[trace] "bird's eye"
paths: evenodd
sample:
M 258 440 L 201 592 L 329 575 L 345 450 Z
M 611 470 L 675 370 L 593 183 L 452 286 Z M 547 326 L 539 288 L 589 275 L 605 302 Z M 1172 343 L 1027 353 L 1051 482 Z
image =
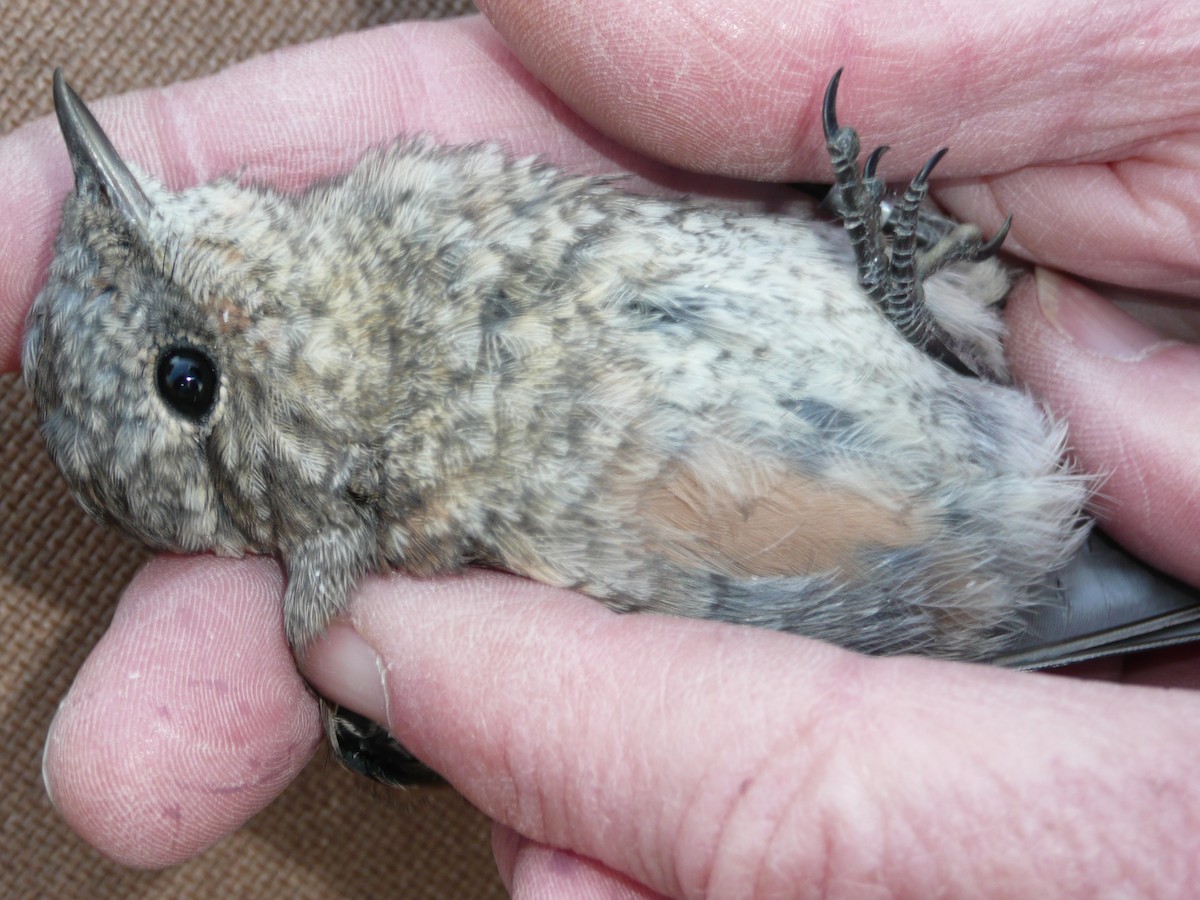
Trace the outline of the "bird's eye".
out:
M 195 347 L 177 345 L 165 349 L 158 360 L 156 375 L 157 388 L 164 401 L 173 409 L 184 416 L 193 419 L 202 418 L 211 408 L 215 400 L 218 377 L 216 367 L 210 357 L 203 351 Z

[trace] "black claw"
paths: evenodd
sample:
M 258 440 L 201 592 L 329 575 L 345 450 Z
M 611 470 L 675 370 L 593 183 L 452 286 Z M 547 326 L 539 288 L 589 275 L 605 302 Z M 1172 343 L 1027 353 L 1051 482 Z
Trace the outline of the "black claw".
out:
M 337 761 L 351 771 L 390 787 L 410 787 L 418 785 L 445 783 L 443 779 L 413 756 L 380 725 L 343 707 L 339 707 L 333 712 L 329 723 L 333 730 L 330 739 L 331 749 Z
M 827 87 L 823 101 L 822 114 L 824 133 L 826 140 L 831 140 L 833 134 L 837 132 L 839 128 L 836 116 L 836 102 L 838 86 L 844 68 L 839 68 L 832 77 Z
M 886 187 L 876 173 L 888 146 L 875 147 L 860 168 L 857 162 L 861 146 L 856 129 L 839 125 L 836 112 L 837 93 L 843 69 L 839 68 L 828 84 L 822 105 L 822 124 L 835 180 L 825 202 L 841 219 L 855 257 L 858 283 L 881 311 L 913 345 L 945 359 L 956 372 L 990 375 L 968 338 L 959 339 L 946 330 L 926 304 L 922 283 L 931 275 L 951 264 L 966 261 L 980 261 L 997 253 L 1009 230 L 1011 217 L 989 241 L 983 241 L 979 230 L 953 221 L 921 208 L 932 172 L 948 151 L 944 147 L 931 156 L 892 207 L 882 201 Z M 892 238 L 889 248 L 884 229 L 890 230 Z
M 878 164 L 882 156 L 890 149 L 888 145 L 883 145 L 876 148 L 869 156 L 865 162 L 863 168 L 863 179 L 869 179 L 874 178 Z
M 939 150 L 930 157 L 921 170 L 911 183 L 915 187 L 924 186 L 933 170 L 949 150 L 944 147 Z
M 1010 213 L 1000 228 L 989 240 L 984 243 L 971 255 L 970 260 L 976 262 L 987 259 L 995 255 L 1003 243 L 1009 232 L 1013 218 Z

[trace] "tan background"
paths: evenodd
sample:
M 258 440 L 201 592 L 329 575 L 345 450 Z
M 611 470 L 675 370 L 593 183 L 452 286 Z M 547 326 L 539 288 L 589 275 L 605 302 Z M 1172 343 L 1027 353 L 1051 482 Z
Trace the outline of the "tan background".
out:
M 41 445 L 19 379 L 0 375 L 0 730 L 0 897 L 377 897 L 483 897 L 504 895 L 490 861 L 488 824 L 450 790 L 436 790 L 398 796 L 362 787 L 319 755 L 286 794 L 234 836 L 200 858 L 165 872 L 143 873 L 116 866 L 89 848 L 55 815 L 44 794 L 39 771 L 42 743 L 59 697 L 106 626 L 120 591 L 147 554 L 91 522 L 66 494 Z M 157 5 L 147 0 L 105 0 L 90 4 L 22 0 L 0 4 L 0 134 L 51 110 L 49 79 L 54 64 L 69 65 L 72 82 L 85 98 L 198 76 L 271 49 L 398 19 L 468 12 L 470 0 L 317 3 L 298 0 Z

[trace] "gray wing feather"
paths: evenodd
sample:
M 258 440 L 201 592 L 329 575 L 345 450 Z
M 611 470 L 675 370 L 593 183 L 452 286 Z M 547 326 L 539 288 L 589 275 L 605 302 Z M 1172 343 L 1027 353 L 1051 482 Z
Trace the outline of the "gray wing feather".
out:
M 1029 622 L 1019 643 L 1009 652 L 992 661 L 998 665 L 1027 669 L 1051 667 L 1122 653 L 1159 648 L 1200 639 L 1200 589 L 1173 578 L 1133 558 L 1104 535 L 1094 530 L 1086 545 L 1061 575 L 1062 603 L 1040 609 Z

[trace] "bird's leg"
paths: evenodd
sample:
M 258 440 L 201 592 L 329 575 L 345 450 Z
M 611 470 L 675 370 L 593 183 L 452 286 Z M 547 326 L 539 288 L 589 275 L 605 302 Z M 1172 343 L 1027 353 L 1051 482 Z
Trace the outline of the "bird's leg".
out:
M 853 128 L 839 125 L 836 115 L 836 98 L 841 69 L 830 80 L 823 103 L 823 127 L 835 180 L 826 204 L 841 218 L 856 257 L 859 284 L 908 340 L 921 349 L 953 346 L 925 304 L 922 282 L 937 271 L 956 262 L 980 262 L 996 253 L 1010 228 L 1011 216 L 991 239 L 985 239 L 977 227 L 957 223 L 921 208 L 928 190 L 928 176 L 947 151 L 943 149 L 934 154 L 908 186 L 896 204 L 884 212 L 884 185 L 875 172 L 886 145 L 872 152 L 859 172 L 857 160 L 861 142 Z M 891 233 L 890 253 L 884 233 Z

